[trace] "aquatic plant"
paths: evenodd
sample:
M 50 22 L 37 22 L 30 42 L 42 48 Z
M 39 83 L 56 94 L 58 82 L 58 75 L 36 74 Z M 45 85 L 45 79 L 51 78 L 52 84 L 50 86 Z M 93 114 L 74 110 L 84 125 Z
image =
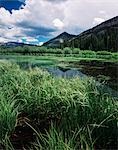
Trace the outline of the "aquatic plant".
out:
M 105 92 L 104 87 L 101 83 L 96 82 L 93 78 L 85 77 L 87 78 L 79 78 L 79 77 L 71 79 L 52 77 L 49 73 L 38 68 L 33 69 L 25 70 L 20 69 L 16 64 L 8 63 L 10 62 L 0 61 L 0 89 L 1 93 L 0 98 L 0 126 L 3 128 L 0 130 L 1 138 L 1 142 L 4 141 L 6 136 L 10 137 L 16 131 L 14 131 L 19 125 L 19 116 L 21 121 L 20 124 L 20 128 L 28 127 L 34 132 L 35 136 L 31 137 L 31 139 L 36 137 L 36 141 L 32 145 L 34 149 L 40 148 L 40 146 L 44 149 L 57 149 L 61 146 L 61 149 L 91 149 L 95 147 L 100 149 L 101 148 L 106 148 L 106 149 L 110 147 L 114 148 L 116 145 L 116 141 L 117 135 L 116 131 L 117 127 L 117 117 L 118 111 L 117 102 L 109 93 Z M 13 145 L 12 138 L 10 140 Z M 4 144 L 5 147 L 5 141 Z

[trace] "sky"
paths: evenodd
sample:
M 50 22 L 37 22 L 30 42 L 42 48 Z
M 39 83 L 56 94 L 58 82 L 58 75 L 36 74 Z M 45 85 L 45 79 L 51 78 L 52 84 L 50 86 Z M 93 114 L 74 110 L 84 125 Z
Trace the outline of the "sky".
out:
M 17 42 L 21 42 L 40 45 L 42 44 L 46 41 L 54 37 L 63 32 L 67 32 L 71 34 L 78 34 L 103 22 L 104 21 L 116 16 L 118 16 L 118 0 L 0 0 L 0 42 L 7 42 L 12 41 Z

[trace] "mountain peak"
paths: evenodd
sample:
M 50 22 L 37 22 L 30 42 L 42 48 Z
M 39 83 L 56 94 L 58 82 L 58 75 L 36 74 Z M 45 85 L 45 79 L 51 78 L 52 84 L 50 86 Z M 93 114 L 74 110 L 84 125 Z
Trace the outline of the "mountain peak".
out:
M 114 52 L 118 50 L 118 42 L 117 38 L 118 32 L 118 16 L 115 17 L 110 19 L 90 29 L 85 31 L 78 35 L 72 35 L 66 32 L 61 33 L 61 34 L 45 43 L 44 42 L 44 46 L 51 47 L 60 47 L 61 43 L 60 41 L 64 41 L 63 42 L 64 47 L 71 47 L 73 42 L 73 47 L 79 48 L 83 50 L 89 49 L 92 50 L 109 50 L 114 51 Z M 114 40 L 115 39 L 117 40 Z
M 44 46 L 51 47 L 59 47 L 60 43 L 60 39 L 61 40 L 65 42 L 75 37 L 75 35 L 72 35 L 66 32 L 64 32 L 62 33 L 56 37 L 43 44 Z
M 69 33 L 65 32 L 64 32 L 59 35 L 69 35 Z
M 68 32 L 64 32 L 59 35 L 60 36 L 76 36 L 68 33 Z

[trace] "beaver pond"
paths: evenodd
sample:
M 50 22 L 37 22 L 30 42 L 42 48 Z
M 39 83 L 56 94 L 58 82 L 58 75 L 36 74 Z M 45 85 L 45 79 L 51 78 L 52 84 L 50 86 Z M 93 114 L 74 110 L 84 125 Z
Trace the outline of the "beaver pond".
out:
M 58 77 L 71 78 L 79 76 L 79 77 L 83 77 L 87 76 L 96 77 L 94 78 L 101 82 L 105 82 L 108 85 L 115 90 L 117 90 L 118 88 L 118 63 L 107 62 L 91 61 L 80 61 L 78 62 L 69 62 L 68 64 L 64 65 L 53 65 L 43 64 L 36 62 L 38 63 L 22 62 L 17 62 L 20 66 L 21 68 L 25 69 L 39 67 L 43 68 L 45 71 L 45 69 L 51 74 Z
M 95 60 L 81 60 L 75 61 L 71 59 L 71 60 L 67 62 L 68 61 L 63 60 L 63 61 L 59 58 L 53 57 L 55 58 L 41 57 L 36 57 L 30 56 L 32 57 L 26 56 L 21 57 L 19 56 L 5 56 L 1 55 L 3 56 L 0 56 L 1 61 L 3 59 L 15 62 L 23 69 L 33 68 L 38 67 L 45 69 L 54 76 L 61 77 L 72 78 L 77 76 L 81 77 L 90 76 L 95 77 L 95 79 L 101 82 L 103 82 L 116 91 L 117 91 L 118 87 L 118 62 L 103 61 Z M 59 61 L 57 60 L 58 58 L 59 60 Z

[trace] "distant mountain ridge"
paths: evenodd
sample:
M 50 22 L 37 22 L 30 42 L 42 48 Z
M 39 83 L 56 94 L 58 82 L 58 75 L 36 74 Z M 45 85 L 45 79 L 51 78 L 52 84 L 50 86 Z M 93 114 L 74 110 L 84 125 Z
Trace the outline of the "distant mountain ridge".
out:
M 118 27 L 118 16 L 115 17 L 104 22 L 86 31 L 82 32 L 79 36 L 83 35 L 84 34 L 95 32 L 98 32 L 106 28 L 114 27 Z
M 12 47 L 25 46 L 34 46 L 32 44 L 28 44 L 16 42 L 9 42 L 5 43 L 0 43 L 0 46 L 7 47 Z
M 115 17 L 104 22 L 90 29 L 83 32 L 76 36 L 75 35 L 71 35 L 70 38 L 66 38 L 66 40 L 64 40 L 63 47 L 72 47 L 79 48 L 83 50 L 88 49 L 97 51 L 98 49 L 99 51 L 102 50 L 112 51 L 114 52 L 118 51 L 118 16 Z M 44 43 L 44 46 L 51 47 L 54 45 L 54 47 L 60 47 L 61 44 L 58 39 L 59 39 L 60 35 L 48 41 L 49 42 Z M 66 33 L 68 36 L 69 34 L 65 32 L 61 34 L 62 35 Z M 54 44 L 55 42 L 56 40 L 56 45 Z M 63 36 L 60 37 L 63 39 Z

